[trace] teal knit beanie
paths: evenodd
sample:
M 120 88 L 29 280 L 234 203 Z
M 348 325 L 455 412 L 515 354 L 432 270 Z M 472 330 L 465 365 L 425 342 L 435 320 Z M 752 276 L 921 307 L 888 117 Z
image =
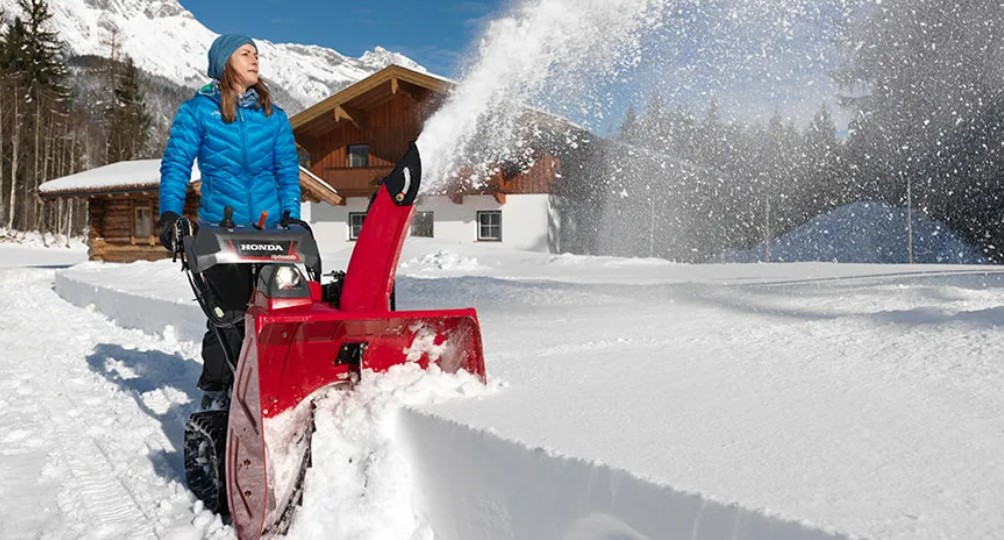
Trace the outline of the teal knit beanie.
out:
M 257 52 L 257 47 L 251 38 L 247 36 L 238 34 L 222 34 L 214 40 L 208 52 L 208 65 L 207 74 L 211 79 L 220 80 L 223 74 L 224 68 L 230 57 L 237 49 L 246 44 L 252 45 Z

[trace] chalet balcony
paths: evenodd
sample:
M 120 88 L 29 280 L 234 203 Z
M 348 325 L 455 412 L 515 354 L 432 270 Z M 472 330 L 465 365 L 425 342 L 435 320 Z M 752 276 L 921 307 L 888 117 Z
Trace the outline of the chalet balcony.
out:
M 343 199 L 349 197 L 368 197 L 372 194 L 380 179 L 388 175 L 393 170 L 393 166 L 380 166 L 378 167 L 326 167 L 319 176 L 330 185 L 335 188 Z

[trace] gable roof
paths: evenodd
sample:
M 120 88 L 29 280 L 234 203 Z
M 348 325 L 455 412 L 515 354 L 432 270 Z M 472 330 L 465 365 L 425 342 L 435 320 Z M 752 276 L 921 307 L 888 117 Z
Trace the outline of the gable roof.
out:
M 416 97 L 429 93 L 447 93 L 457 82 L 440 76 L 418 71 L 393 64 L 343 89 L 329 97 L 311 106 L 290 118 L 290 123 L 297 136 L 320 134 L 330 129 L 341 120 L 353 121 L 353 115 L 374 107 L 390 99 L 400 91 Z

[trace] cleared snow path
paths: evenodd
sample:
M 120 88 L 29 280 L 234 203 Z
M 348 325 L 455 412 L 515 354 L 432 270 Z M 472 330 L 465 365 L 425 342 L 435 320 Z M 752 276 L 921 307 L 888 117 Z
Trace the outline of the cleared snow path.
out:
M 120 328 L 100 315 L 73 307 L 52 292 L 53 271 L 37 269 L 0 269 L 5 292 L 0 298 L 4 322 L 0 327 L 0 504 L 0 538 L 199 538 L 229 533 L 209 512 L 198 512 L 183 481 L 180 452 L 171 441 L 181 441 L 181 429 L 193 402 L 192 385 L 200 367 L 189 344 Z

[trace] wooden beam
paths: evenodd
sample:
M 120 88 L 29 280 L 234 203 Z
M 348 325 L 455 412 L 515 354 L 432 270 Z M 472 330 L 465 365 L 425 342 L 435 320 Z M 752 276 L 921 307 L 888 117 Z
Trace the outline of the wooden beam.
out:
M 297 146 L 306 150 L 310 152 L 312 148 L 317 148 L 317 140 L 313 136 L 303 133 L 296 133 L 295 136 L 295 141 Z
M 358 128 L 362 130 L 365 129 L 366 121 L 366 115 L 364 111 L 344 105 L 337 105 L 334 110 L 334 118 L 336 122 L 343 120 L 348 120 Z
M 399 82 L 397 77 L 392 77 L 391 80 L 391 91 L 392 95 L 396 95 L 398 93 L 399 87 Z
M 497 191 L 505 193 L 509 192 L 509 187 L 508 183 L 505 178 L 504 174 L 500 167 L 496 174 Z
M 403 93 L 415 101 L 420 101 L 423 94 L 426 90 L 407 81 L 395 78 L 392 82 L 392 93 L 395 94 L 399 91 Z

